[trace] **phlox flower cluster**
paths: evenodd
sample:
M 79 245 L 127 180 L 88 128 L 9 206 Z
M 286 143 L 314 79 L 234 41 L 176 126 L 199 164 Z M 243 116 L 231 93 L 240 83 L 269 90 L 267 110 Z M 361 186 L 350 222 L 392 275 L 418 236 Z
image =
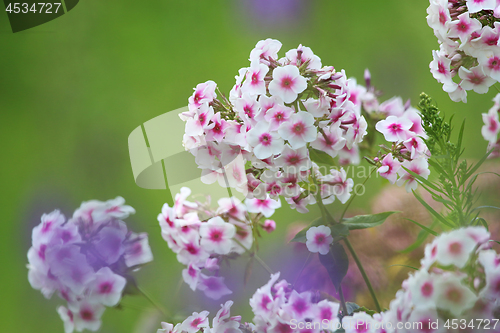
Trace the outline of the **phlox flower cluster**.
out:
M 308 291 L 300 293 L 293 289 L 289 283 L 285 280 L 278 281 L 280 273 L 272 274 L 268 283 L 257 290 L 249 301 L 254 315 L 253 323 L 255 332 L 320 332 L 320 329 L 326 328 L 335 331 L 338 326 L 338 321 L 339 304 L 326 300 L 319 300 L 316 294 Z M 307 323 L 311 323 L 308 331 L 306 328 Z
M 254 239 L 254 233 L 258 234 L 257 227 L 271 233 L 275 228 L 275 222 L 266 218 L 271 216 L 276 208 L 280 207 L 280 202 L 269 198 L 263 200 L 257 199 L 246 199 L 245 203 L 241 203 L 237 198 L 219 198 L 217 210 L 210 208 L 209 203 L 193 202 L 188 201 L 187 197 L 191 194 L 190 188 L 184 187 L 176 194 L 173 208 L 165 203 L 158 217 L 162 236 L 172 251 L 177 254 L 177 260 L 187 267 L 182 272 L 183 280 L 194 290 L 202 290 L 208 298 L 218 299 L 233 292 L 224 284 L 224 277 L 218 275 L 219 263 L 230 255 L 241 254 L 251 249 Z
M 437 81 L 443 84 L 443 90 L 449 93 L 450 97 L 453 101 L 461 101 L 466 102 L 468 89 L 480 94 L 486 93 L 495 82 L 500 81 L 500 48 L 499 44 L 500 30 L 500 2 L 496 0 L 430 0 L 430 5 L 427 10 L 427 21 L 438 39 L 440 46 L 439 51 L 433 51 L 433 59 L 429 66 L 432 74 Z
M 498 134 L 500 131 L 500 123 L 499 119 L 500 105 L 500 94 L 497 94 L 493 100 L 494 104 L 487 113 L 483 113 L 482 117 L 484 125 L 481 129 L 481 133 L 483 137 L 488 143 L 488 151 L 493 149 L 492 155 L 491 153 L 489 157 L 496 157 L 500 156 L 500 140 L 498 140 Z
M 415 178 L 405 170 L 405 168 L 427 179 L 430 173 L 427 160 L 431 155 L 424 141 L 427 136 L 422 126 L 422 122 L 420 114 L 418 110 L 408 105 L 404 107 L 401 99 L 398 97 L 386 102 L 392 107 L 385 108 L 386 118 L 376 123 L 376 130 L 384 135 L 385 140 L 392 143 L 391 148 L 383 146 L 382 150 L 373 162 L 378 168 L 377 172 L 393 184 L 397 183 L 398 187 L 404 185 L 408 193 L 416 189 L 418 184 Z
M 225 176 L 220 167 L 230 165 L 227 175 L 229 185 L 245 193 L 249 197 L 264 199 L 268 196 L 275 198 L 282 195 L 291 206 L 302 212 L 307 212 L 306 205 L 315 203 L 314 196 L 306 185 L 310 183 L 310 175 L 316 173 L 312 169 L 311 150 L 320 150 L 333 157 L 339 157 L 341 163 L 360 162 L 358 147 L 366 133 L 367 123 L 361 112 L 362 105 L 371 109 L 379 106 L 374 93 L 357 84 L 356 80 L 347 78 L 343 70 L 339 72 L 330 66 L 323 66 L 319 57 L 314 54 L 310 48 L 300 45 L 295 49 L 289 50 L 282 59 L 277 56 L 282 44 L 278 40 L 269 39 L 258 42 L 250 54 L 250 66 L 239 70 L 235 84 L 227 98 L 219 92 L 218 97 L 216 83 L 212 81 L 198 84 L 189 100 L 189 111 L 179 115 L 186 123 L 183 144 L 196 158 L 196 162 L 202 170 L 202 181 L 209 183 L 217 181 L 224 183 Z M 332 195 L 332 186 L 347 188 L 348 184 L 343 169 L 331 173 L 327 170 L 328 175 L 316 180 L 327 185 L 321 192 L 322 199 L 332 203 L 337 196 L 343 203 L 350 194 L 346 191 L 338 196 Z M 244 158 L 241 163 L 230 164 L 240 155 Z
M 310 292 L 297 293 L 285 279 L 278 282 L 280 272 L 271 275 L 270 281 L 256 291 L 250 300 L 250 305 L 254 314 L 253 323 L 241 323 L 241 316 L 230 317 L 230 308 L 233 302 L 228 300 L 214 318 L 212 327 L 209 326 L 208 311 L 196 312 L 181 323 L 175 325 L 162 322 L 162 328 L 156 333 L 194 333 L 198 332 L 209 333 L 258 333 L 265 332 L 272 333 L 287 332 L 291 333 L 308 332 L 334 332 L 341 326 L 338 318 L 339 304 L 326 300 L 319 300 L 317 296 Z
M 105 202 L 97 201 L 84 202 L 74 213 L 73 217 L 68 220 L 57 210 L 42 216 L 40 224 L 32 230 L 32 246 L 28 252 L 28 279 L 33 288 L 41 291 L 45 297 L 49 298 L 55 293 L 67 302 L 67 306 L 60 306 L 57 310 L 64 322 L 66 333 L 87 329 L 95 332 L 101 325 L 101 318 L 106 306 L 114 306 L 119 303 L 130 272 L 153 259 L 146 233 L 137 234 L 130 231 L 122 220 L 135 212 L 133 208 L 124 204 L 124 198 L 119 197 Z
M 230 316 L 230 308 L 234 302 L 228 300 L 221 308 L 213 319 L 211 327 L 208 317 L 209 313 L 208 311 L 203 311 L 199 313 L 195 312 L 181 323 L 175 325 L 164 322 L 161 323 L 162 328 L 157 330 L 157 333 L 194 333 L 198 332 L 209 333 L 244 333 L 249 331 L 241 323 L 241 316 Z
M 462 324 L 460 332 L 482 332 L 484 326 L 478 327 L 478 320 L 488 320 L 492 323 L 499 305 L 500 295 L 500 257 L 489 245 L 490 234 L 484 227 L 467 227 L 442 234 L 425 247 L 425 256 L 421 261 L 421 268 L 403 282 L 402 289 L 397 292 L 395 299 L 391 301 L 389 310 L 372 318 L 365 314 L 358 314 L 352 317 L 345 317 L 344 320 L 361 321 L 373 325 L 377 320 L 385 323 L 385 332 L 408 332 L 412 333 L 423 332 L 449 332 L 448 327 L 445 327 L 447 320 L 459 319 Z M 397 323 L 411 323 L 407 328 Z M 487 331 L 495 331 L 492 324 Z

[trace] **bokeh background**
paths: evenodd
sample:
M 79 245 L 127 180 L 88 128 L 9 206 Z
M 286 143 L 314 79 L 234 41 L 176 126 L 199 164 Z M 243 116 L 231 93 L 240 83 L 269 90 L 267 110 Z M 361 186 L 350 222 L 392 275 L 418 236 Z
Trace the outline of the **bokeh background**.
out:
M 144 122 L 167 111 L 185 106 L 194 86 L 209 79 L 217 82 L 222 91 L 229 91 L 239 68 L 247 66 L 249 53 L 257 41 L 269 37 L 278 39 L 284 44 L 280 54 L 301 44 L 310 47 L 322 60 L 323 64 L 345 69 L 348 76 L 362 80 L 364 68 L 369 68 L 372 74 L 372 83 L 385 93 L 382 101 L 396 94 L 417 103 L 419 92 L 426 91 L 448 115 L 455 113 L 457 121 L 467 118 L 465 138 L 465 157 L 472 160 L 480 158 L 487 148 L 480 134 L 481 114 L 491 108 L 494 88 L 486 95 L 469 94 L 467 104 L 452 102 L 429 73 L 430 51 L 437 48 L 437 41 L 426 22 L 427 1 L 253 0 L 209 1 L 107 1 L 85 0 L 69 13 L 44 25 L 15 34 L 11 32 L 6 13 L 0 13 L 0 140 L 1 144 L 0 259 L 0 332 L 63 332 L 63 325 L 54 308 L 61 302 L 55 297 L 49 301 L 30 287 L 27 279 L 26 254 L 31 242 L 31 229 L 38 224 L 41 214 L 59 208 L 68 216 L 84 201 L 92 199 L 106 200 L 121 195 L 138 211 L 127 220 L 133 231 L 148 231 L 155 261 L 137 274 L 139 283 L 158 301 L 172 312 L 185 316 L 208 305 L 206 300 L 190 291 L 185 285 L 178 289 L 181 267 L 162 239 L 156 217 L 168 196 L 167 191 L 142 189 L 135 185 L 128 155 L 127 139 L 130 132 Z M 378 259 L 372 269 L 379 290 L 387 290 L 381 297 L 386 308 L 397 286 L 392 282 L 407 275 L 408 269 L 388 265 L 409 263 L 411 256 L 395 252 L 411 243 L 418 232 L 399 220 L 381 230 L 354 235 L 353 244 L 361 249 L 365 261 L 371 250 Z M 301 266 L 301 249 L 286 243 L 286 238 L 294 224 L 311 220 L 318 212 L 302 215 L 283 207 L 274 217 L 278 225 L 277 231 L 261 240 L 261 256 L 294 279 L 294 267 Z M 104 314 L 101 332 L 153 332 L 162 319 L 143 297 L 137 296 L 124 298 L 122 310 L 108 309 Z M 403 191 L 389 188 L 381 179 L 372 179 L 367 183 L 368 191 L 354 203 L 352 213 L 380 211 L 389 209 L 414 210 L 424 223 L 429 219 Z M 265 271 L 255 265 L 255 275 L 247 286 L 241 285 L 244 258 L 228 271 L 235 280 L 234 311 L 251 322 L 247 297 L 268 280 Z M 350 301 L 366 301 L 363 284 L 352 284 Z M 490 192 L 495 199 L 499 188 L 486 180 Z M 356 268 L 352 266 L 349 274 L 357 275 Z

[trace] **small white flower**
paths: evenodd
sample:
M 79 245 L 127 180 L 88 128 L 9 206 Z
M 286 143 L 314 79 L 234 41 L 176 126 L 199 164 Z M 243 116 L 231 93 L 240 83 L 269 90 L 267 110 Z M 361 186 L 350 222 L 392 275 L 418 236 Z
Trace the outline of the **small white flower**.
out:
M 333 237 L 331 235 L 331 230 L 328 226 L 321 225 L 317 227 L 311 227 L 306 233 L 306 245 L 309 251 L 313 253 L 319 252 L 320 254 L 325 255 L 329 252 L 330 245 L 333 241 Z
M 291 103 L 297 99 L 298 95 L 304 91 L 307 87 L 307 80 L 301 76 L 297 67 L 292 65 L 286 65 L 288 66 L 280 67 L 274 69 L 273 74 L 273 80 L 269 84 L 268 88 L 271 95 L 280 97 L 285 103 Z
M 200 229 L 200 233 L 201 239 L 200 244 L 205 250 L 210 252 L 212 251 L 218 254 L 227 254 L 230 252 L 233 242 L 232 238 L 234 237 L 236 230 L 235 226 L 233 224 L 225 222 L 221 217 L 217 216 L 208 220 L 207 222 L 201 224 Z

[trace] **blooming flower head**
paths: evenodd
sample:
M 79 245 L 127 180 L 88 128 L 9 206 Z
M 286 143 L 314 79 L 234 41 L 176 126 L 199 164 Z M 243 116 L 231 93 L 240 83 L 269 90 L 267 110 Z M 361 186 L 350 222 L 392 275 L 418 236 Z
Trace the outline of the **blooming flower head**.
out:
M 379 121 L 376 125 L 376 129 L 383 134 L 386 140 L 390 142 L 402 141 L 407 140 L 410 136 L 409 131 L 413 124 L 411 121 L 405 118 L 401 118 L 394 116 L 390 116 L 383 120 Z
M 403 168 L 398 169 L 398 174 L 400 177 L 397 182 L 398 185 L 401 186 L 404 184 L 407 192 L 411 192 L 411 191 L 416 189 L 418 185 L 417 180 L 411 174 L 407 172 L 404 168 L 406 168 L 411 171 L 426 179 L 429 177 L 430 172 L 426 158 L 422 157 L 411 161 L 404 161 L 402 164 Z
M 95 331 L 100 327 L 102 314 L 106 306 L 116 306 L 120 301 L 127 281 L 125 277 L 142 265 L 152 260 L 151 251 L 148 244 L 146 234 L 138 235 L 130 231 L 122 220 L 135 211 L 132 207 L 124 205 L 124 199 L 120 197 L 104 202 L 95 200 L 83 203 L 68 221 L 58 210 L 43 216 L 40 224 L 32 230 L 32 246 L 28 252 L 28 279 L 33 288 L 38 289 L 49 299 L 55 291 L 67 303 L 67 307 L 61 305 L 57 310 L 64 323 L 66 333 L 87 329 Z
M 467 91 L 472 90 L 480 94 L 486 93 L 491 85 L 500 79 L 500 58 L 499 31 L 500 3 L 495 0 L 469 0 L 463 1 L 431 0 L 427 10 L 428 14 L 427 20 L 429 25 L 434 31 L 440 45 L 440 51 L 433 51 L 433 59 L 430 65 L 431 72 L 436 80 L 443 84 L 443 90 L 449 93 L 450 98 L 454 101 L 467 101 Z
M 247 133 L 247 138 L 248 142 L 254 149 L 255 156 L 260 159 L 265 159 L 273 155 L 278 154 L 283 150 L 284 144 L 283 139 L 279 136 L 277 132 L 270 131 L 269 125 L 264 122 L 260 122 L 253 128 Z
M 331 235 L 331 230 L 328 226 L 321 225 L 321 226 L 309 228 L 306 234 L 307 242 L 306 240 L 306 245 L 309 251 L 314 253 L 318 252 L 322 255 L 326 255 L 329 251 L 330 244 L 333 242 L 333 238 Z
M 285 122 L 279 127 L 278 131 L 282 138 L 289 142 L 292 148 L 297 149 L 305 146 L 307 142 L 313 142 L 316 138 L 317 132 L 313 125 L 314 125 L 314 117 L 310 114 L 304 111 L 300 111 L 292 115 L 289 120 Z
M 388 153 L 381 162 L 382 166 L 377 170 L 380 174 L 383 177 L 387 179 L 393 184 L 397 181 L 398 171 L 401 165 L 401 164 L 398 160 L 393 158 L 392 153 Z
M 214 217 L 206 222 L 201 224 L 200 229 L 201 243 L 199 244 L 209 251 L 213 251 L 218 254 L 228 254 L 231 249 L 232 243 L 232 239 L 235 233 L 235 225 L 225 222 L 222 218 L 218 217 Z
M 298 95 L 304 91 L 307 87 L 307 81 L 300 73 L 297 67 L 292 65 L 286 65 L 288 66 L 280 67 L 276 68 L 273 72 L 273 80 L 269 84 L 269 91 L 272 96 L 277 96 L 281 98 L 285 103 L 291 103 L 297 99 Z
M 359 146 L 367 133 L 368 124 L 361 110 L 389 115 L 390 103 L 385 103 L 387 110 L 383 110 L 377 99 L 377 93 L 367 78 L 367 87 L 363 87 L 353 78 L 348 78 L 344 70 L 336 71 L 333 66 L 322 66 L 321 60 L 307 47 L 302 45 L 287 52 L 285 57 L 278 59 L 278 52 L 282 44 L 276 40 L 268 39 L 259 42 L 251 52 L 249 66 L 240 69 L 228 98 L 214 96 L 203 91 L 213 90 L 214 86 L 208 83 L 197 86 L 195 96 L 211 96 L 198 105 L 194 105 L 194 97 L 189 100 L 190 110 L 179 115 L 186 124 L 186 131 L 182 144 L 193 155 L 202 175 L 200 180 L 207 185 L 217 181 L 221 186 L 234 188 L 249 199 L 265 200 L 268 195 L 273 199 L 283 196 L 290 205 L 301 212 L 307 212 L 306 206 L 315 202 L 315 198 L 306 193 L 311 173 L 316 173 L 316 168 L 312 162 L 320 150 L 339 160 L 340 165 L 348 163 L 358 164 L 361 160 Z M 353 181 L 346 179 L 322 186 L 323 203 L 331 203 L 337 197 L 343 203 L 350 195 Z M 409 108 L 398 99 L 394 105 L 399 116 Z M 417 117 L 406 122 L 417 130 Z M 241 163 L 229 168 L 236 156 L 241 157 Z M 423 134 L 404 129 L 413 135 Z M 168 241 L 172 248 L 176 248 L 173 241 Z M 332 193 L 334 187 L 340 195 Z

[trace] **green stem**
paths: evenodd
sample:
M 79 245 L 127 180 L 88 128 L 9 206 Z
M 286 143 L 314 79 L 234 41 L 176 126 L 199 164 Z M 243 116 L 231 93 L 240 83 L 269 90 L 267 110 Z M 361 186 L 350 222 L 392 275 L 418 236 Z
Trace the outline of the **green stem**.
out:
M 273 274 L 273 272 L 271 268 L 255 253 L 253 255 L 255 258 L 263 267 L 269 274 Z
M 349 207 L 353 201 L 357 196 L 357 195 L 356 191 L 351 197 L 347 203 L 343 211 L 339 220 L 339 223 L 342 223 L 342 221 Z M 363 182 L 362 185 L 364 185 L 368 180 L 376 169 L 373 169 L 367 177 Z
M 244 247 L 242 243 L 236 239 L 233 239 L 236 243 L 242 247 L 245 251 L 247 253 L 252 257 L 254 257 L 269 274 L 273 274 L 273 272 L 271 268 L 254 252 L 249 251 L 246 247 Z
M 343 294 L 342 287 L 340 284 L 339 289 L 340 290 L 338 290 L 341 303 L 344 315 L 344 316 L 348 316 L 349 315 L 345 299 Z
M 382 310 L 379 303 L 372 285 L 368 277 L 358 256 L 349 240 L 346 238 L 344 238 L 344 241 L 348 249 L 353 257 L 362 276 L 368 288 L 372 298 L 374 302 L 378 312 L 381 312 Z
M 170 317 L 167 313 L 168 311 L 159 304 L 152 299 L 141 287 L 137 286 L 137 290 L 156 308 L 162 315 L 166 317 Z
M 292 285 L 292 290 L 298 280 L 302 274 L 302 273 L 309 261 L 311 256 L 311 252 L 309 252 L 308 256 L 301 269 L 299 272 L 299 273 L 295 279 Z

